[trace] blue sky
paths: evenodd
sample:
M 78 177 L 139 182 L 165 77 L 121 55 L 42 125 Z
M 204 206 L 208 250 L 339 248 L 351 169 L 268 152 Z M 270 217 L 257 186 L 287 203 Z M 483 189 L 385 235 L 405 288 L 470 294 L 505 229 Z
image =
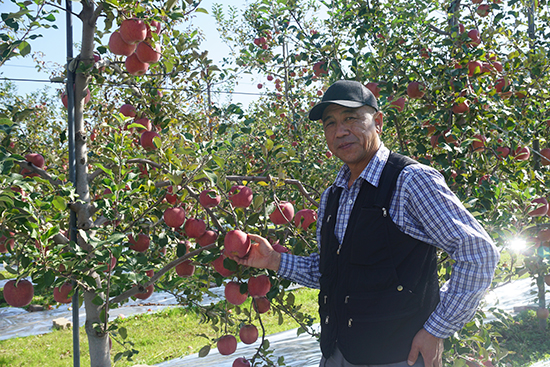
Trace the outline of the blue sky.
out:
M 43 89 L 45 85 L 50 85 L 53 90 L 59 88 L 59 84 L 54 84 L 47 82 L 50 76 L 49 72 L 39 72 L 36 68 L 34 61 L 30 55 L 24 58 L 15 58 L 5 63 L 0 69 L 0 77 L 11 79 L 20 79 L 41 80 L 45 82 L 25 81 L 14 81 L 20 95 L 22 95 Z M 66 56 L 66 41 L 65 14 L 61 12 L 56 15 L 57 20 L 55 24 L 59 27 L 57 30 L 52 28 L 40 30 L 44 37 L 38 38 L 31 43 L 33 52 L 39 51 L 44 53 L 44 61 L 61 65 L 65 64 Z M 206 38 L 203 47 L 208 45 L 209 57 L 213 59 L 214 63 L 220 63 L 222 58 L 229 53 L 229 49 L 220 39 L 215 26 L 215 20 L 211 14 L 197 13 L 192 22 L 204 31 Z M 211 13 L 213 3 L 223 3 L 225 8 L 230 5 L 241 7 L 245 5 L 246 1 L 230 0 L 203 0 L 201 7 Z M 236 88 L 235 92 L 258 93 L 257 84 L 252 78 L 242 80 Z M 232 102 L 240 102 L 246 105 L 257 97 L 244 94 L 235 93 Z M 75 44 L 80 41 L 81 30 L 80 21 L 74 16 L 73 21 L 73 35 Z M 12 11 L 17 8 L 10 2 L 1 2 L 0 7 L 0 12 Z M 79 3 L 73 2 L 74 12 L 78 12 Z

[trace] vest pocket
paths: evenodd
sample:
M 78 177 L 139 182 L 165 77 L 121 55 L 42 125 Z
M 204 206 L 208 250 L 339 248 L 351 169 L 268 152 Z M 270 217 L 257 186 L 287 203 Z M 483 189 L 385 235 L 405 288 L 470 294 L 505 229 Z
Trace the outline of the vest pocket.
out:
M 353 320 L 347 323 L 349 327 L 353 327 L 354 323 L 361 322 L 395 320 L 409 316 L 417 312 L 420 308 L 418 296 L 407 288 L 400 285 L 390 291 L 376 292 L 370 294 L 366 296 L 346 296 L 345 309 L 346 320 Z
M 392 221 L 389 216 L 384 217 L 383 212 L 381 208 L 361 208 L 359 216 L 352 234 L 355 240 L 350 242 L 353 244 L 351 250 L 350 263 L 353 264 L 374 267 L 393 267 L 392 257 L 389 246 L 390 239 L 386 221 Z

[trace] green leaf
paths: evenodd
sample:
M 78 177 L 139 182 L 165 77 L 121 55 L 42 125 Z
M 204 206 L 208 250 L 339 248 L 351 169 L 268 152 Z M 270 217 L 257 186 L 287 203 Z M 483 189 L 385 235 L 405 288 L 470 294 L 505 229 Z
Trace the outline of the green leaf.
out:
M 267 139 L 265 145 L 265 146 L 267 150 L 268 151 L 269 151 L 273 148 L 274 144 L 274 143 L 271 139 Z
M 4 202 L 8 203 L 8 205 L 13 207 L 14 203 L 12 199 L 8 196 L 0 196 L 0 201 L 4 201 Z
M 104 301 L 101 297 L 102 296 L 97 295 L 92 301 L 93 304 L 99 306 L 103 305 Z
M 205 357 L 209 354 L 211 347 L 210 345 L 206 345 L 200 349 L 199 353 L 198 354 L 200 358 Z
M 120 327 L 118 330 L 118 331 L 120 335 L 123 340 L 127 338 L 127 329 L 123 327 Z
M 209 14 L 207 10 L 203 8 L 198 8 L 194 11 L 200 13 Z
M 66 201 L 63 197 L 59 196 L 57 196 L 53 199 L 52 203 L 54 207 L 60 211 L 62 211 L 66 210 L 67 206 L 67 202 Z
M 13 121 L 8 118 L 3 117 L 1 118 L 0 119 L 0 125 L 6 125 L 11 126 L 13 125 Z
M 30 44 L 25 41 L 23 41 L 19 44 L 18 49 L 20 50 L 20 54 L 21 56 L 25 56 L 29 54 L 31 52 L 31 48 Z

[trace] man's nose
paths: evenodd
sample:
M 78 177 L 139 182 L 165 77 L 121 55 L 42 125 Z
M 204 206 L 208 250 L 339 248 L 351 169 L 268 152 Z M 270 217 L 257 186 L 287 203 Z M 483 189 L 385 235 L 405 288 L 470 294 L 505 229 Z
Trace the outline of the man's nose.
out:
M 349 133 L 349 126 L 348 126 L 342 122 L 337 122 L 336 127 L 336 137 L 340 137 L 347 136 Z

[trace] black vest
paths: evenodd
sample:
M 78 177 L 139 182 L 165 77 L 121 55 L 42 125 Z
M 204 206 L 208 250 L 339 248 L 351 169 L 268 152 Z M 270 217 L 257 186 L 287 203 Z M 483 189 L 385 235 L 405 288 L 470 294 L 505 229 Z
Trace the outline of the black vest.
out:
M 378 188 L 364 181 L 354 205 L 341 246 L 334 233 L 339 200 L 342 188 L 338 188 L 329 194 L 321 231 L 319 311 L 321 319 L 321 348 L 324 358 L 329 358 L 336 344 L 347 361 L 353 364 L 385 364 L 406 361 L 413 339 L 439 302 L 436 249 L 400 231 L 389 216 L 389 206 L 398 176 L 404 167 L 418 162 L 396 153 L 391 153 L 382 173 Z

